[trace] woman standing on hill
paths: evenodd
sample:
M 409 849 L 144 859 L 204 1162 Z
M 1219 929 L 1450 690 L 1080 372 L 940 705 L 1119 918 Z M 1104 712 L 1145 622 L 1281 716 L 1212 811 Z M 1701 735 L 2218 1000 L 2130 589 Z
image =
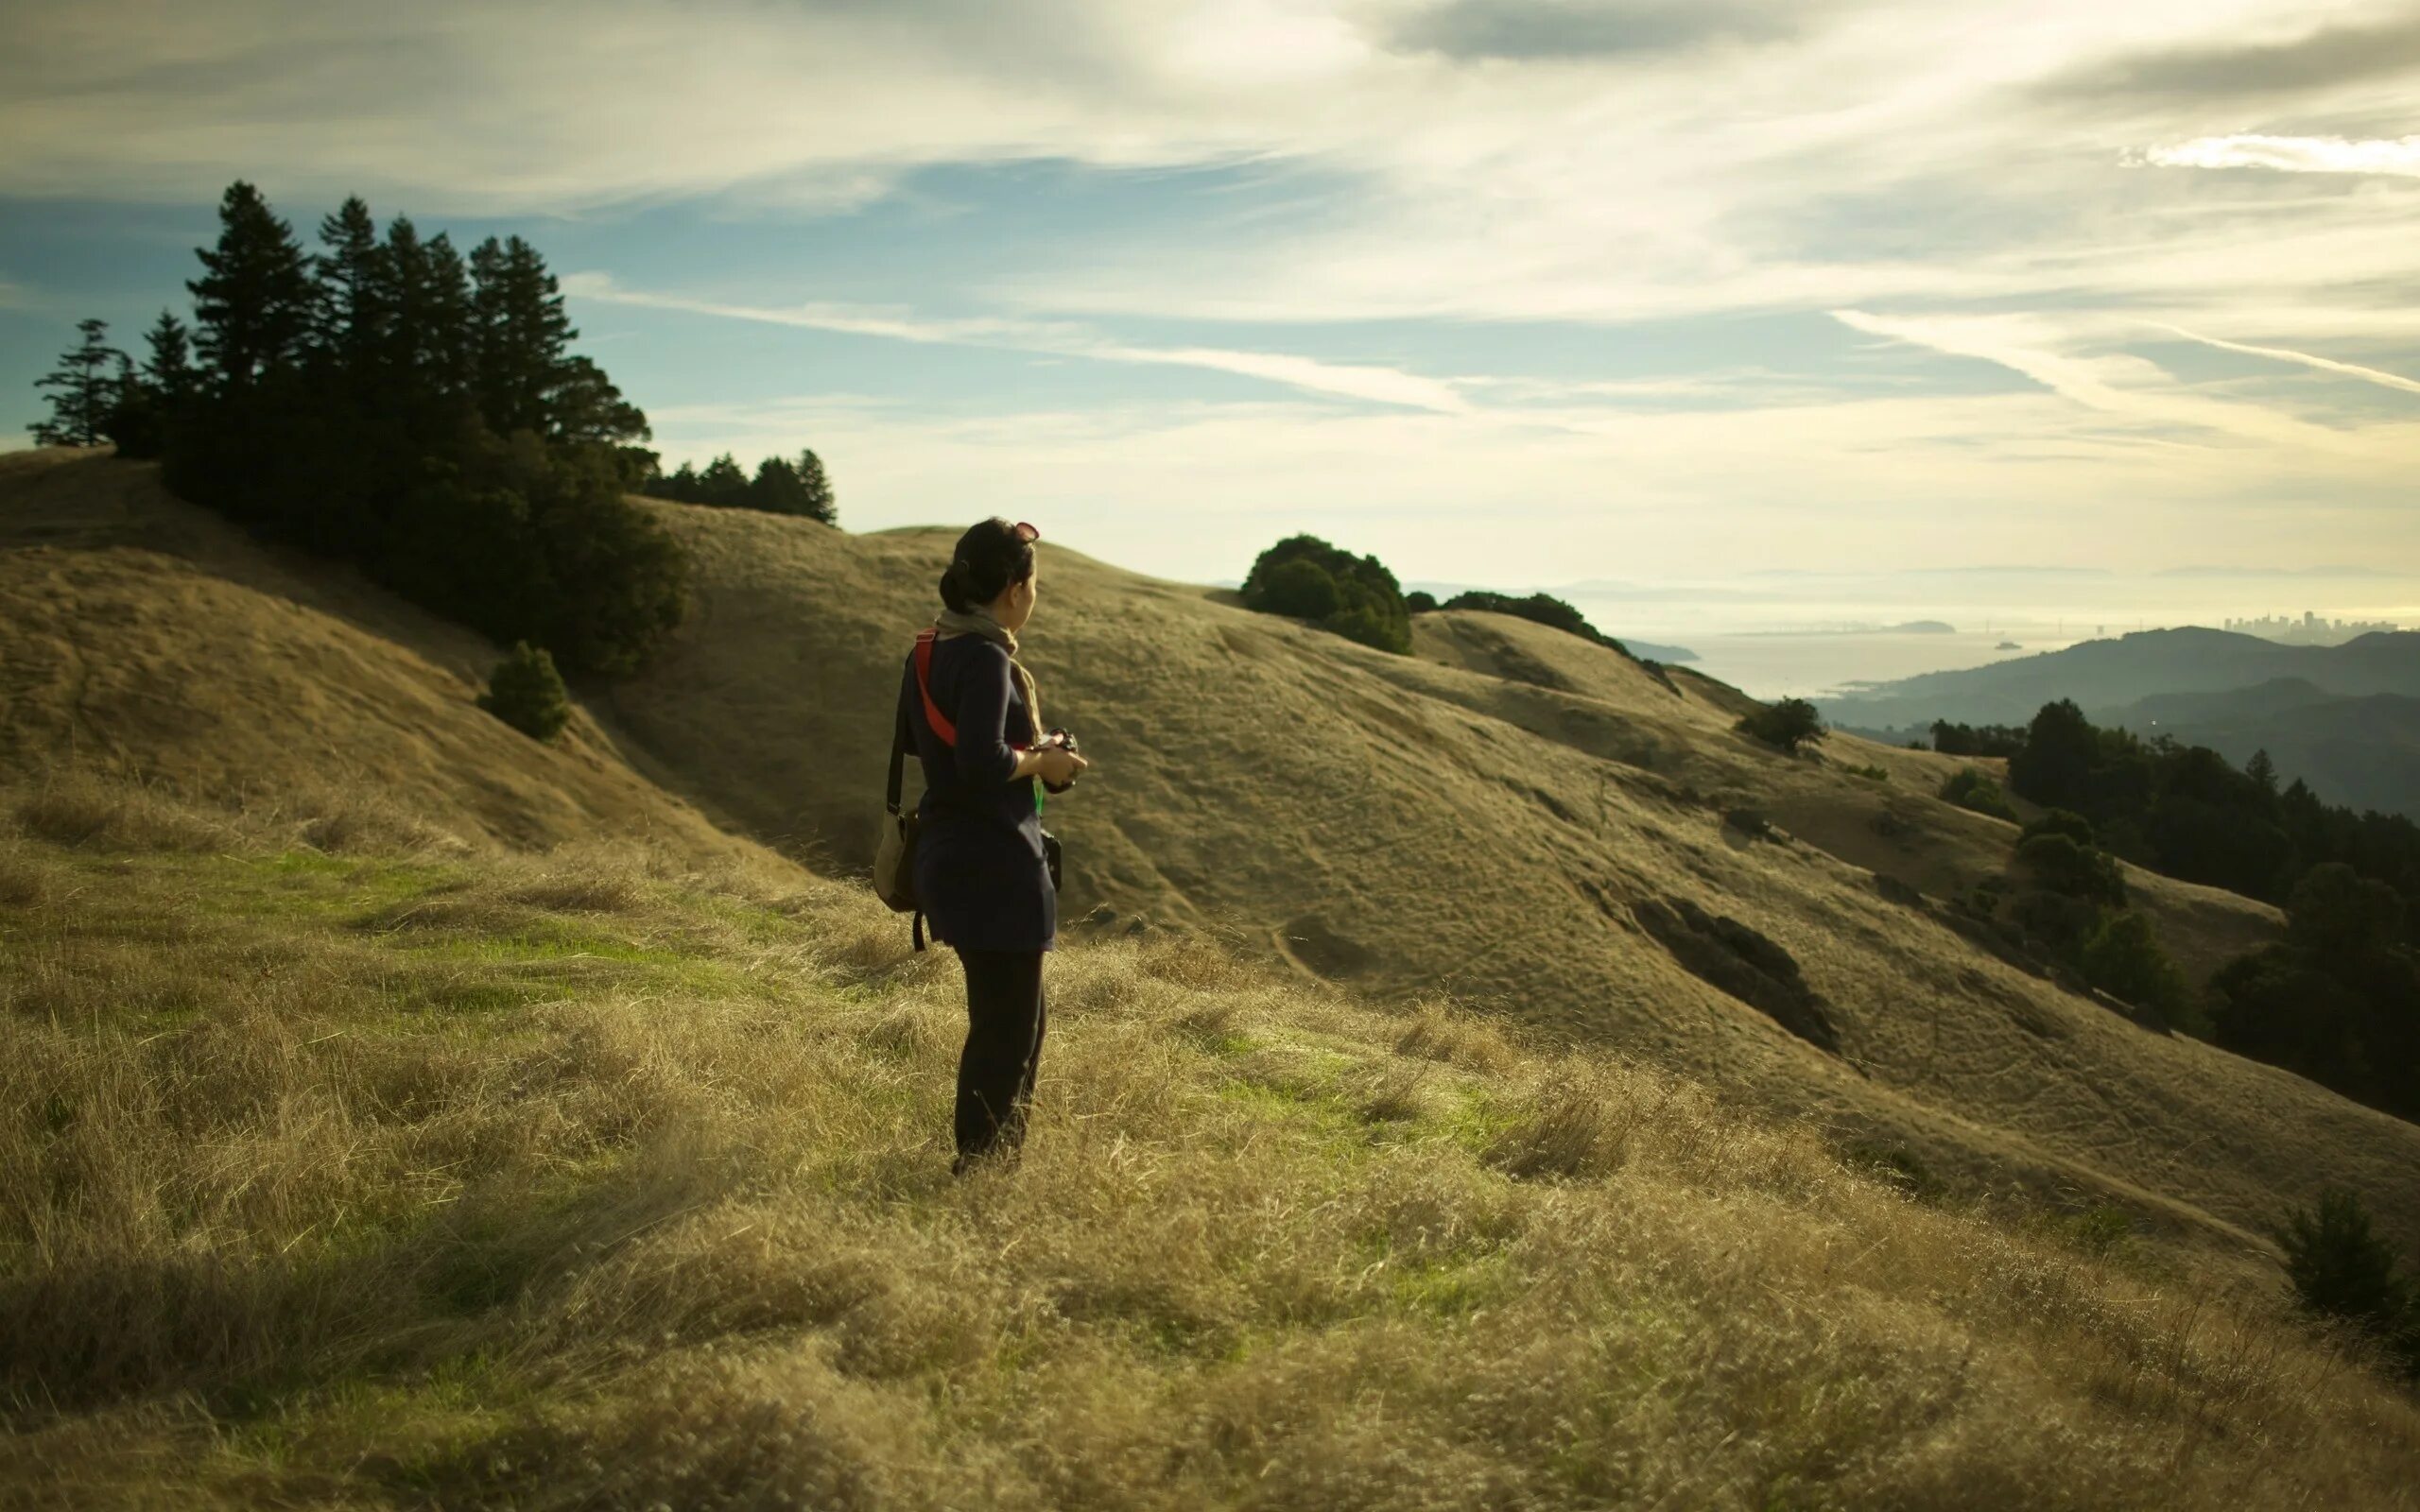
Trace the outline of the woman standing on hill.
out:
M 1014 1152 L 1021 1141 L 1044 1034 L 1043 954 L 1054 945 L 1056 894 L 1041 828 L 1042 790 L 1063 791 L 1089 764 L 1065 744 L 1063 731 L 1041 732 L 1033 679 L 1016 660 L 1017 635 L 1032 615 L 1038 593 L 1035 527 L 994 518 L 973 525 L 959 540 L 939 587 L 945 608 L 905 667 L 897 714 L 899 738 L 912 741 L 927 783 L 919 805 L 914 885 L 935 937 L 958 951 L 966 980 L 969 1027 L 959 1068 L 955 1114 L 956 1173 L 994 1151 Z

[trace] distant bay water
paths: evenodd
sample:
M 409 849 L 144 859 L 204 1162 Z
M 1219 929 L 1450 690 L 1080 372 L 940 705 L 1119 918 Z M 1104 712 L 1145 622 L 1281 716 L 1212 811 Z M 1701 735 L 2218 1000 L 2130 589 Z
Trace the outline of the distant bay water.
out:
M 1936 671 L 1966 669 L 2007 659 L 2060 649 L 2082 639 L 2071 633 L 2062 640 L 2047 626 L 2037 630 L 2013 627 L 2013 632 L 1906 633 L 1892 630 L 1722 633 L 1658 637 L 1678 642 L 1698 654 L 1689 667 L 1766 700 L 1797 696 L 1818 701 L 1871 684 Z

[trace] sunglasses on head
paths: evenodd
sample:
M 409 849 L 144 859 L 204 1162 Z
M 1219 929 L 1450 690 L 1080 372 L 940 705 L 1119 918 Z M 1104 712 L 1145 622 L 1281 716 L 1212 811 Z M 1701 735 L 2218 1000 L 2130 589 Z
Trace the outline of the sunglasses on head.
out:
M 1037 527 L 1028 523 L 1018 522 L 1011 527 L 1019 543 L 1031 543 L 1039 541 L 1040 533 Z

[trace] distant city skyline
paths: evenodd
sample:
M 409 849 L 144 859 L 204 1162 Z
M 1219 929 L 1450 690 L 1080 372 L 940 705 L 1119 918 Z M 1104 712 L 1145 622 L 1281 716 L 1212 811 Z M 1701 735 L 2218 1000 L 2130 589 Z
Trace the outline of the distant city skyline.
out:
M 252 179 L 306 237 L 347 192 L 462 241 L 517 230 L 562 273 L 587 350 L 649 414 L 667 462 L 819 451 L 849 527 L 1028 517 L 1053 541 L 1168 577 L 1233 580 L 1277 537 L 1304 529 L 1382 558 L 1402 576 L 1515 586 L 1598 577 L 1706 583 L 1761 571 L 1934 572 L 2021 558 L 2063 569 L 2280 573 L 2358 562 L 2395 579 L 2420 577 L 2420 14 L 2380 5 L 2220 0 L 1682 5 L 1673 0 L 806 1 L 772 8 L 429 4 L 389 11 L 251 0 L 182 9 L 95 0 L 16 13 L 0 67 L 0 423 L 22 445 L 39 375 L 91 314 L 127 346 L 182 290 L 228 180 Z M 2401 588 L 2309 601 L 2336 615 L 2413 607 Z

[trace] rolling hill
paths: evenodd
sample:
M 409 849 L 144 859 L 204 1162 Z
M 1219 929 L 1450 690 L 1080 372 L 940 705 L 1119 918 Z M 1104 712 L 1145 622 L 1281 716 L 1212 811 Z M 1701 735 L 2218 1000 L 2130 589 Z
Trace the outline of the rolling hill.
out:
M 2272 1069 L 2158 1032 L 1977 948 L 1937 902 L 2003 865 L 2013 831 L 1929 797 L 1954 762 L 1841 738 L 1827 762 L 1786 760 L 1730 732 L 1742 696 L 1677 668 L 1665 680 L 1617 654 L 1523 621 L 1484 614 L 1422 615 L 1415 657 L 1392 657 L 1241 609 L 1220 591 L 1143 577 L 1051 546 L 1028 651 L 1051 718 L 1080 730 L 1098 769 L 1049 815 L 1070 848 L 1067 908 L 1078 934 L 1197 932 L 1378 1003 L 1444 993 L 1540 1034 L 1673 1068 L 1778 1115 L 1813 1117 L 1844 1138 L 1906 1148 L 1964 1190 L 2020 1190 L 2066 1205 L 2115 1204 L 2165 1239 L 2272 1278 L 2265 1227 L 2322 1177 L 2359 1189 L 2406 1240 L 2420 1240 L 2420 1131 Z M 116 769 L 214 801 L 320 788 L 391 798 L 463 834 L 525 848 L 613 832 L 711 861 L 765 841 L 836 874 L 863 865 L 871 841 L 899 654 L 925 618 L 947 533 L 919 529 L 854 536 L 797 519 L 664 506 L 697 558 L 697 609 L 668 655 L 646 675 L 592 694 L 582 724 L 559 748 L 535 747 L 472 708 L 475 676 L 494 652 L 350 578 L 266 554 L 162 493 L 149 468 L 45 453 L 0 470 L 0 591 L 9 602 L 7 771 L 24 779 L 103 750 Z M 2128 879 L 2172 950 L 2197 977 L 2276 928 L 2270 909 L 2137 872 Z
M 604 836 L 644 837 L 687 858 L 728 856 L 752 850 L 632 769 L 615 740 L 584 712 L 557 743 L 541 747 L 501 725 L 472 703 L 498 653 L 482 639 L 402 602 L 339 567 L 260 547 L 237 529 L 163 492 L 154 469 L 52 449 L 0 456 L 0 772 L 30 778 L 73 765 L 139 778 L 184 794 L 285 808 L 318 808 L 358 824 L 383 805 L 411 824 L 437 823 L 456 835 L 528 848 Z
M 1787 761 L 1730 732 L 1743 696 L 1677 669 L 1667 683 L 1618 654 L 1515 618 L 1451 613 L 1418 616 L 1416 656 L 1396 658 L 1239 608 L 1228 593 L 1142 576 L 1049 547 L 1028 650 L 1049 718 L 1080 731 L 1098 770 L 1049 813 L 1071 856 L 1065 916 L 1112 932 L 1153 924 L 1207 932 L 1380 999 L 1443 990 L 1543 1031 L 1683 1068 L 1756 1102 L 1911 1148 L 1962 1179 L 2121 1203 L 2180 1238 L 2244 1256 L 2277 1205 L 2323 1170 L 2375 1193 L 2378 1206 L 2420 1214 L 2420 1131 L 2277 1072 L 2138 1024 L 1976 949 L 1933 902 L 2003 866 L 2014 832 L 1930 797 L 1957 762 L 1842 738 L 1830 764 Z M 856 535 L 773 516 L 666 509 L 699 561 L 698 610 L 661 664 L 607 695 L 615 724 L 707 812 L 841 871 L 867 861 L 899 659 L 928 608 L 950 533 L 932 529 Z M 2128 881 L 2170 947 L 2197 977 L 2276 929 L 2272 909 L 2136 871 Z M 1870 763 L 1892 776 L 1881 782 L 1840 768 Z

